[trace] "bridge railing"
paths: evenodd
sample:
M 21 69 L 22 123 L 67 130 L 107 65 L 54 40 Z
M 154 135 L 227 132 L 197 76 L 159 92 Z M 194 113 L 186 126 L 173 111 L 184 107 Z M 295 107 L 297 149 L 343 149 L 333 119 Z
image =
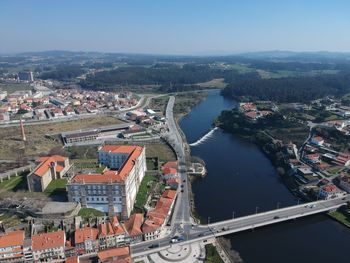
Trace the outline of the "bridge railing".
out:
M 336 200 L 337 199 L 333 199 L 331 200 L 323 200 L 305 203 L 298 205 L 291 206 L 287 207 L 280 208 L 262 212 L 249 215 L 235 218 L 225 220 L 218 222 L 214 222 L 216 223 L 209 224 L 209 227 L 215 227 L 215 226 L 231 222 L 236 221 L 245 220 L 251 218 L 257 217 L 258 216 L 272 214 L 276 212 L 277 211 L 285 211 L 295 209 L 302 207 L 304 207 L 307 205 L 311 206 L 312 205 L 322 205 L 330 202 Z M 342 205 L 347 203 L 345 199 Z M 315 210 L 321 210 L 316 208 Z M 340 198 L 336 198 L 338 199 L 342 199 Z

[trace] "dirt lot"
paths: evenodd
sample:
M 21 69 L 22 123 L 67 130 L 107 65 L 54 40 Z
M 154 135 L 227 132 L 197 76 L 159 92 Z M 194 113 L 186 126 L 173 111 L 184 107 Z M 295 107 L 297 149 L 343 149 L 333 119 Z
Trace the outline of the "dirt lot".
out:
M 21 158 L 24 156 L 35 156 L 41 153 L 46 153 L 55 147 L 63 145 L 59 139 L 55 140 L 45 136 L 47 134 L 51 134 L 60 133 L 64 131 L 76 130 L 77 129 L 90 128 L 121 123 L 123 122 L 112 117 L 107 117 L 99 117 L 59 123 L 51 123 L 40 125 L 35 125 L 25 126 L 25 130 L 27 138 L 26 145 L 21 140 L 20 127 L 14 127 L 0 128 L 0 159 L 16 159 Z

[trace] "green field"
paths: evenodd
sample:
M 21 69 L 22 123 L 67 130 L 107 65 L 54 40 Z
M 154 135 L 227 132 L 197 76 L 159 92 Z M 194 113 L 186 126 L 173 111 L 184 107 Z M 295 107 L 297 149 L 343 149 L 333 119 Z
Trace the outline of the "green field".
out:
M 345 212 L 343 212 L 335 211 L 333 212 L 329 212 L 328 215 L 332 217 L 334 219 L 338 221 L 348 227 L 350 227 L 350 219 L 348 214 L 344 214 L 348 212 L 343 211 Z
M 45 190 L 44 193 L 49 196 L 55 195 L 66 194 L 66 189 L 67 179 L 63 178 L 61 179 L 52 180 Z
M 23 90 L 31 90 L 32 88 L 29 84 L 23 83 L 14 83 L 12 84 L 0 84 L 0 90 L 3 90 L 8 92 L 8 94 L 10 94 L 16 91 Z
M 158 180 L 156 176 L 148 174 L 146 174 L 143 179 L 140 186 L 139 190 L 136 197 L 135 207 L 139 209 L 143 209 L 144 205 L 145 205 L 149 194 L 149 190 L 151 189 L 151 186 L 155 184 Z
M 15 191 L 23 189 L 27 189 L 27 184 L 26 177 L 29 172 L 24 172 L 16 176 L 12 176 L 9 180 L 7 179 L 0 183 L 0 190 L 11 191 Z
M 98 217 L 106 215 L 102 212 L 98 210 L 91 208 L 81 208 L 78 214 L 78 215 L 86 218 L 93 217 Z
M 224 263 L 219 254 L 217 251 L 215 246 L 211 244 L 209 244 L 205 246 L 206 252 L 206 256 L 205 263 Z

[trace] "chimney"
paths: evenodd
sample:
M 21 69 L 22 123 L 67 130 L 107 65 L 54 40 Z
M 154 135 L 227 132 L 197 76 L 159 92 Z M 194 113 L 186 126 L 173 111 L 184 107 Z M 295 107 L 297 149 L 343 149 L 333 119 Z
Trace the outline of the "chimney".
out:
M 21 128 L 22 141 L 26 142 L 26 137 L 24 129 L 24 127 L 23 122 L 21 117 L 20 119 L 20 130 Z
M 50 165 L 50 171 L 52 179 L 53 180 L 57 179 L 56 170 L 56 164 L 55 162 L 51 162 Z

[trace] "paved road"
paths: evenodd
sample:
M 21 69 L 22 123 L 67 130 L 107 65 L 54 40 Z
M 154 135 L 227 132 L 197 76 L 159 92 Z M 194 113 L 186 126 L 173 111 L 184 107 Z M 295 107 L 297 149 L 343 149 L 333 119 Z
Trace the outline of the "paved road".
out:
M 281 222 L 311 215 L 324 212 L 338 208 L 338 207 L 346 204 L 346 202 L 350 201 L 350 197 L 348 194 L 346 197 L 323 201 L 319 201 L 305 204 L 278 209 L 237 218 L 218 222 L 208 225 L 191 225 L 189 231 L 182 234 L 185 239 L 181 244 L 185 244 L 189 243 L 202 241 L 207 239 L 256 228 L 267 225 Z M 132 245 L 132 251 L 133 255 L 138 256 L 159 251 L 171 246 L 171 233 L 170 235 L 160 239 L 152 241 L 144 242 L 138 244 Z M 156 244 L 160 247 L 151 249 L 149 247 Z

